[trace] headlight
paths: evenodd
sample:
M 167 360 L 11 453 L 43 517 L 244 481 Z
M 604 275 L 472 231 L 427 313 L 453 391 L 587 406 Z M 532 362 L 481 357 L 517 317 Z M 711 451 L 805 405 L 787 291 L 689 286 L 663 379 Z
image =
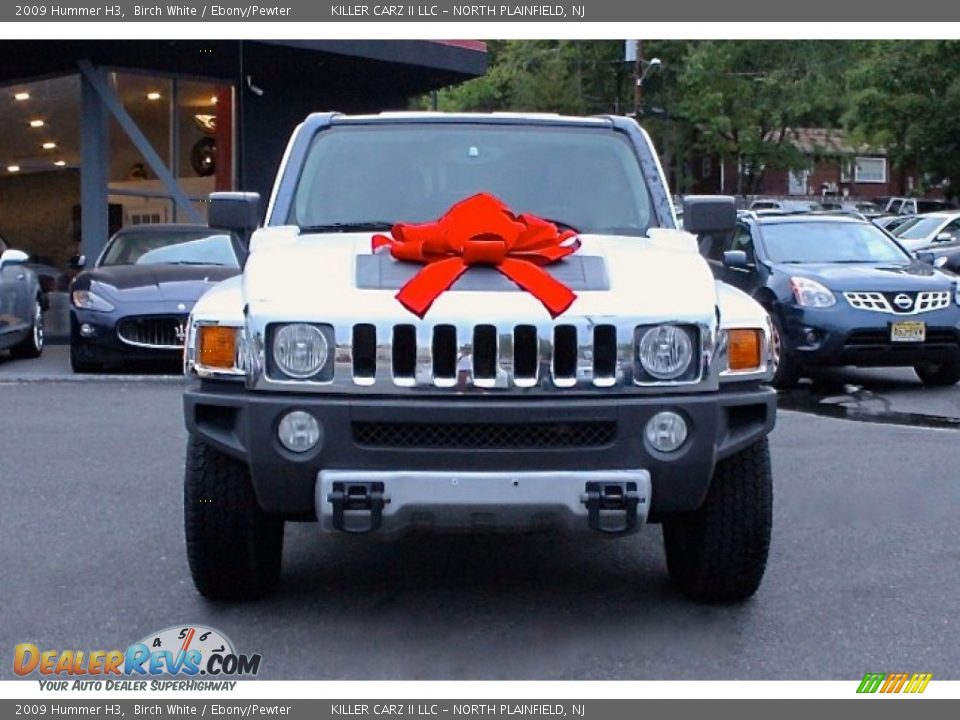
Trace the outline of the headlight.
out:
M 802 277 L 791 277 L 790 282 L 795 299 L 798 305 L 816 308 L 827 308 L 836 304 L 836 299 L 832 292 L 820 283 L 811 279 Z
M 71 295 L 72 302 L 78 308 L 95 311 L 108 312 L 115 310 L 115 306 L 92 291 L 86 290 L 74 290 Z
M 646 331 L 639 342 L 638 356 L 643 369 L 650 375 L 659 380 L 669 380 L 679 377 L 689 368 L 693 355 L 693 348 L 689 335 L 682 328 L 672 325 L 659 325 Z
M 947 256 L 942 256 L 934 259 L 933 266 L 936 268 L 942 268 L 947 264 L 948 258 Z
M 306 379 L 318 374 L 326 364 L 329 352 L 328 342 L 320 329 L 312 325 L 299 323 L 282 326 L 274 335 L 272 352 L 274 361 L 279 369 L 287 376 L 297 379 Z

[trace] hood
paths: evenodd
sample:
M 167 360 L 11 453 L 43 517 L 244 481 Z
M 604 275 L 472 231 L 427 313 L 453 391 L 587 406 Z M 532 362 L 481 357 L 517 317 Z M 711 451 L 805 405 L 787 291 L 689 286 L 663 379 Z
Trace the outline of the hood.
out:
M 777 270 L 788 276 L 800 276 L 817 280 L 832 290 L 847 291 L 903 291 L 942 290 L 951 288 L 953 278 L 927 264 L 916 262 L 909 265 L 877 264 L 810 263 L 798 264 L 779 264 L 775 266 Z
M 363 284 L 358 268 L 371 254 L 371 233 L 340 233 L 298 236 L 289 229 L 272 228 L 258 232 L 243 275 L 243 294 L 252 314 L 336 322 L 418 320 L 395 299 L 396 286 Z M 695 240 L 687 233 L 660 230 L 650 238 L 615 236 L 581 235 L 582 247 L 570 259 L 579 258 L 581 262 L 561 267 L 568 260 L 543 267 L 557 279 L 571 278 L 571 265 L 587 266 L 592 279 L 573 287 L 578 297 L 563 316 L 601 318 L 648 316 L 682 321 L 714 317 L 717 296 L 709 267 L 696 250 Z M 551 322 L 550 314 L 535 297 L 512 284 L 479 282 L 477 276 L 497 271 L 486 267 L 469 269 L 450 290 L 441 294 L 425 316 L 424 322 L 462 324 L 465 318 L 478 321 L 488 318 L 533 322 Z
M 168 301 L 177 302 L 195 302 L 208 290 L 221 281 L 239 273 L 239 269 L 217 266 L 169 265 L 158 264 L 106 267 L 97 268 L 79 274 L 74 285 L 74 289 L 88 289 L 95 283 L 99 291 L 108 298 L 128 302 Z

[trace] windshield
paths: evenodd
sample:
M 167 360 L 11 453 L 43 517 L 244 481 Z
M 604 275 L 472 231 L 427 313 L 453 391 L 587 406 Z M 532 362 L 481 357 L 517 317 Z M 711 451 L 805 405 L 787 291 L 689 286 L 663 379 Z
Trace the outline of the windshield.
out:
M 910 240 L 914 240 L 923 239 L 935 232 L 944 221 L 943 217 L 928 216 L 926 217 L 918 217 L 906 222 L 892 230 L 892 234 L 899 238 Z
M 764 246 L 771 261 L 787 263 L 888 263 L 909 264 L 912 259 L 880 230 L 871 224 L 857 223 L 803 222 L 764 225 L 762 230 Z
M 211 235 L 207 232 L 177 232 L 149 231 L 124 233 L 117 235 L 108 248 L 100 265 L 105 266 L 162 264 L 213 265 L 218 266 L 239 267 L 230 236 L 222 234 Z
M 379 124 L 372 126 L 339 127 L 320 133 L 311 147 L 296 191 L 288 222 L 302 227 L 347 226 L 363 223 L 428 222 L 441 217 L 454 203 L 481 192 L 495 194 L 516 213 L 531 213 L 589 233 L 642 235 L 655 223 L 648 191 L 636 156 L 627 138 L 606 129 L 538 126 L 445 124 L 395 125 Z

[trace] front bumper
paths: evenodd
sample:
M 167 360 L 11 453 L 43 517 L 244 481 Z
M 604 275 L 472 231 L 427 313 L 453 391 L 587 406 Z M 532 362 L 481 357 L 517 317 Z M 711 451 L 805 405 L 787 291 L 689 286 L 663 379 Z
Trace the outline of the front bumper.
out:
M 118 324 L 128 317 L 142 317 L 153 313 L 138 312 L 135 316 L 120 311 L 108 312 L 97 312 L 70 307 L 70 342 L 72 352 L 82 361 L 112 364 L 151 362 L 183 362 L 183 349 L 145 347 L 132 345 L 121 340 L 117 332 Z M 92 336 L 84 336 L 79 330 L 84 323 L 94 330 Z M 178 310 L 186 324 L 187 315 Z
M 814 309 L 785 305 L 780 307 L 779 314 L 789 350 L 800 363 L 809 366 L 834 366 L 889 367 L 935 364 L 960 360 L 960 307 L 952 306 L 946 309 L 912 315 L 904 315 L 853 309 L 840 300 L 832 309 Z M 918 322 L 926 323 L 926 340 L 922 343 L 891 342 L 890 337 L 892 322 Z M 810 340 L 811 330 L 816 339 Z
M 549 473 L 643 470 L 650 473 L 652 488 L 651 515 L 694 510 L 702 505 L 716 462 L 763 438 L 774 427 L 776 395 L 772 389 L 753 383 L 714 393 L 656 396 L 577 398 L 483 398 L 455 396 L 423 399 L 332 396 L 254 392 L 226 382 L 201 382 L 190 385 L 183 398 L 187 431 L 248 465 L 257 497 L 264 511 L 305 519 L 315 519 L 316 482 L 322 471 L 433 473 Z M 311 413 L 322 426 L 322 441 L 312 450 L 298 455 L 283 448 L 276 433 L 282 416 L 293 409 Z M 647 421 L 656 413 L 667 408 L 683 414 L 689 429 L 688 440 L 676 451 L 667 455 L 649 447 L 642 434 Z M 505 433 L 535 431 L 538 427 L 587 428 L 577 445 L 565 446 L 562 433 L 508 447 L 496 446 Z M 602 427 L 610 432 L 594 433 L 593 427 Z M 388 431 L 370 434 L 371 426 Z M 462 436 L 474 439 L 458 446 Z M 432 436 L 419 431 L 429 426 Z

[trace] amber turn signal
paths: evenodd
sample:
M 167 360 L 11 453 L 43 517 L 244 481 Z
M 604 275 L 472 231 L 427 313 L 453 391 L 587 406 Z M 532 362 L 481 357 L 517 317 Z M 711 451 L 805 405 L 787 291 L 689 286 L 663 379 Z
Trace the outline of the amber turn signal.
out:
M 761 331 L 754 329 L 733 329 L 728 331 L 728 361 L 730 370 L 739 371 L 760 369 L 761 361 Z
M 236 352 L 236 328 L 217 326 L 198 326 L 197 342 L 199 365 L 210 368 L 230 369 L 234 367 Z

